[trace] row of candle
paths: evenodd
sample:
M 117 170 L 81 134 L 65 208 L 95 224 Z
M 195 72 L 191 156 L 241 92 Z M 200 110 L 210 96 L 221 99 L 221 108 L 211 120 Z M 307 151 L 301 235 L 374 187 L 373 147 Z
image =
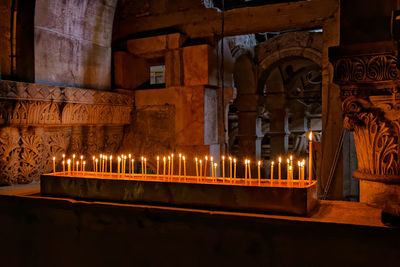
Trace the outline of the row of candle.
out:
M 101 154 L 99 157 L 93 156 L 93 172 L 102 174 L 105 173 L 113 173 L 113 157 Z M 127 170 L 126 167 L 128 167 L 128 174 L 135 174 L 135 159 L 130 155 L 121 155 L 117 157 L 117 174 L 126 174 Z M 65 160 L 65 156 L 64 154 L 62 164 L 64 173 L 66 170 L 66 164 L 68 172 L 85 172 L 86 161 L 80 156 L 81 161 L 75 161 L 77 155 L 73 154 L 71 159 Z M 156 175 L 170 176 L 174 176 L 174 154 L 163 157 L 163 170 L 160 174 L 160 157 L 157 155 L 157 162 Z M 222 164 L 222 178 L 236 179 L 237 162 L 236 158 L 228 157 L 229 161 L 229 169 L 227 178 L 225 171 L 226 165 L 225 160 L 225 156 L 221 156 Z M 204 167 L 203 164 L 203 159 L 195 158 L 196 177 L 207 177 L 208 161 L 208 156 L 204 156 Z M 179 153 L 178 176 L 186 176 L 186 157 Z M 294 175 L 293 156 L 289 156 L 287 159 L 287 180 L 294 180 Z M 305 159 L 298 161 L 298 180 L 305 180 Z M 210 158 L 210 177 L 217 177 L 217 169 L 218 165 L 212 156 Z M 245 169 L 245 179 L 252 179 L 251 170 L 251 161 L 247 159 L 244 161 Z M 141 174 L 147 175 L 147 157 L 141 157 Z M 278 180 L 282 180 L 282 157 L 278 157 Z M 257 163 L 258 179 L 261 179 L 261 168 L 262 164 L 259 160 Z M 274 160 L 271 163 L 270 179 L 274 180 Z M 53 171 L 56 172 L 55 161 L 56 157 L 53 157 Z M 183 174 L 182 171 L 182 164 L 183 166 Z

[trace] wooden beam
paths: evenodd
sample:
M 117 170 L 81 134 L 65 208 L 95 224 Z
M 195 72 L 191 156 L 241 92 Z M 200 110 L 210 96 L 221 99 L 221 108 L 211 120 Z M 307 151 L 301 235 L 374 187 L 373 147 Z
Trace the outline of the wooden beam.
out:
M 339 0 L 312 0 L 277 4 L 235 9 L 225 12 L 225 36 L 230 36 L 253 33 L 264 32 L 282 31 L 302 28 L 321 27 L 326 19 L 334 15 L 337 11 L 339 7 Z M 146 17 L 133 17 L 117 23 L 114 37 L 114 41 L 138 33 L 152 31 L 165 28 L 178 28 L 190 38 L 203 38 L 221 34 L 221 13 L 215 9 L 198 9 Z

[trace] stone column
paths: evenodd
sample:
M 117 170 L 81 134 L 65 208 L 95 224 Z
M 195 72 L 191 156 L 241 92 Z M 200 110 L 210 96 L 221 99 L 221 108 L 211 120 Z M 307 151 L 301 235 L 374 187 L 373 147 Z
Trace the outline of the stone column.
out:
M 396 67 L 397 58 L 393 55 L 397 54 L 396 47 L 392 42 L 382 42 L 374 44 L 353 45 L 346 47 L 338 47 L 331 50 L 331 59 L 334 63 L 335 71 L 334 81 L 340 85 L 343 102 L 342 108 L 344 115 L 344 127 L 353 132 L 356 147 L 358 168 L 353 175 L 360 180 L 360 201 L 383 208 L 394 203 L 400 203 L 400 116 L 398 110 L 400 106 L 400 95 L 395 93 L 398 89 L 398 71 Z

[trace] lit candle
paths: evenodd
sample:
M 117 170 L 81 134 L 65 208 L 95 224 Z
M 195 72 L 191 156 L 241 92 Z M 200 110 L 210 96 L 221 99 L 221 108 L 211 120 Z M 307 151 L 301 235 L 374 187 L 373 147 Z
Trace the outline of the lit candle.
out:
M 234 158 L 234 178 L 236 181 L 236 158 Z
M 131 163 L 130 165 L 131 161 L 131 157 L 132 157 L 130 153 L 128 156 L 128 166 L 129 164 L 128 169 L 130 175 L 132 172 Z
M 302 163 L 302 179 L 304 182 L 305 176 L 305 161 L 303 158 Z
M 85 173 L 85 169 L 86 161 L 83 161 L 83 175 Z
M 196 156 L 195 160 L 196 170 L 196 177 L 199 178 L 198 165 L 198 159 Z
M 213 156 L 210 157 L 211 169 L 211 177 L 214 177 L 214 169 L 213 166 L 214 168 L 213 161 Z
M 271 170 L 270 177 L 271 183 L 272 185 L 274 170 L 274 161 L 272 161 L 271 164 Z
M 112 172 L 112 155 L 110 155 L 110 175 Z
M 132 169 L 132 175 L 136 174 L 135 173 L 135 168 L 134 159 L 133 157 L 131 161 Z
M 101 153 L 99 157 L 99 161 L 100 173 L 104 172 L 103 171 L 102 166 L 103 159 L 103 155 Z
M 63 154 L 62 153 L 62 157 L 65 162 L 65 156 L 67 155 Z
M 77 161 L 76 164 L 76 170 L 78 173 L 79 169 L 79 161 Z
M 118 158 L 117 170 L 118 176 L 120 173 L 120 167 L 121 159 L 119 155 Z
M 301 178 L 301 163 L 302 162 L 298 161 L 298 179 L 300 182 Z
M 72 167 L 72 171 L 74 171 L 75 160 L 75 156 L 77 155 L 73 154 L 73 158 Z
M 184 175 L 186 181 L 186 165 L 185 156 L 183 156 L 184 170 Z
M 141 160 L 141 173 L 143 177 L 144 174 L 144 158 L 142 155 Z
M 71 161 L 69 158 L 67 161 L 68 169 L 69 176 L 71 173 Z
M 289 158 L 290 160 L 290 165 L 292 168 L 293 170 L 293 157 L 291 154 Z
M 245 161 L 245 178 L 247 184 L 247 158 Z
M 217 165 L 217 163 L 214 163 L 214 169 L 213 174 L 214 172 L 214 178 L 216 177 Z M 214 180 L 215 179 L 213 179 L 213 180 Z M 215 180 L 216 182 L 216 179 Z
M 168 176 L 172 175 L 171 174 L 171 158 L 172 157 L 168 156 Z
M 292 171 L 292 166 L 289 166 L 289 175 L 290 173 L 289 177 L 291 178 L 292 177 L 291 175 Z M 292 179 L 291 179 L 290 180 L 291 184 L 292 183 Z
M 95 162 L 95 171 L 98 172 L 98 160 L 96 157 Z
M 230 163 L 229 164 L 230 178 L 231 182 L 232 180 L 232 176 L 233 178 L 232 173 L 233 173 L 232 164 L 232 158 L 230 155 L 229 160 Z
M 205 156 L 205 164 L 204 173 L 204 177 L 206 177 L 207 172 L 207 168 L 208 158 L 209 157 Z
M 282 160 L 280 156 L 278 159 L 278 177 L 279 183 L 281 180 L 281 162 Z
M 157 176 L 159 176 L 159 156 L 157 156 Z
M 81 162 L 83 162 L 83 155 L 80 156 Z M 81 170 L 82 172 L 83 165 L 81 165 Z
M 260 169 L 261 165 L 261 161 L 258 161 L 258 183 L 260 186 L 261 182 L 261 174 Z
M 107 170 L 107 166 L 108 156 L 104 156 L 105 160 L 104 165 L 104 171 L 106 174 Z
M 249 159 L 248 162 L 248 167 L 249 177 L 247 178 L 251 179 L 251 164 L 249 163 L 251 163 Z
M 55 159 L 56 159 L 53 155 L 53 173 L 55 173 Z
M 182 156 L 180 152 L 179 154 L 179 163 L 178 172 L 178 176 L 181 176 L 181 162 Z
M 123 166 L 124 170 L 124 175 L 126 173 L 126 169 L 127 157 L 128 156 L 124 155 L 124 168 Z M 128 164 L 129 166 L 129 161 Z
M 222 176 L 224 180 L 225 177 L 225 156 L 222 156 Z
M 290 175 L 290 171 L 289 169 L 290 165 L 290 161 L 288 157 L 287 162 L 287 181 L 289 181 Z
M 145 177 L 147 174 L 147 160 L 148 159 L 144 158 L 144 167 Z
M 313 135 L 312 137 L 312 132 L 310 132 L 309 135 L 309 182 L 313 181 L 312 180 L 312 141 Z
M 65 160 L 62 161 L 63 169 L 63 173 L 65 173 Z
M 174 174 L 174 170 L 173 172 L 174 166 L 174 154 L 171 154 L 171 176 L 175 175 Z
M 200 172 L 199 179 L 201 179 L 202 175 L 202 160 L 199 160 L 200 166 Z
M 166 158 L 164 155 L 163 160 L 163 164 L 164 162 L 163 169 L 163 175 L 165 179 L 166 171 Z
M 95 172 L 95 156 L 92 157 L 93 162 L 92 164 L 93 166 L 92 165 L 93 169 L 93 172 Z

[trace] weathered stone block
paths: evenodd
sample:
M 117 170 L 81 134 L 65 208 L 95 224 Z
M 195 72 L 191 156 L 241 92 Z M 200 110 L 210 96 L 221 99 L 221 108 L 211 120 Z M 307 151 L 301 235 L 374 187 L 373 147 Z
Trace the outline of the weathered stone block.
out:
M 119 51 L 114 53 L 114 68 L 115 86 L 126 89 L 133 89 L 149 81 L 150 77 L 150 71 L 149 66 L 146 60 L 142 58 L 138 57 L 126 52 Z
M 171 49 L 175 49 L 181 47 L 186 37 L 178 33 L 173 33 L 175 34 L 170 34 L 150 37 L 137 39 L 127 40 L 127 48 L 129 52 L 135 55 L 141 56 L 149 58 L 153 58 L 158 56 L 162 56 L 165 51 Z

